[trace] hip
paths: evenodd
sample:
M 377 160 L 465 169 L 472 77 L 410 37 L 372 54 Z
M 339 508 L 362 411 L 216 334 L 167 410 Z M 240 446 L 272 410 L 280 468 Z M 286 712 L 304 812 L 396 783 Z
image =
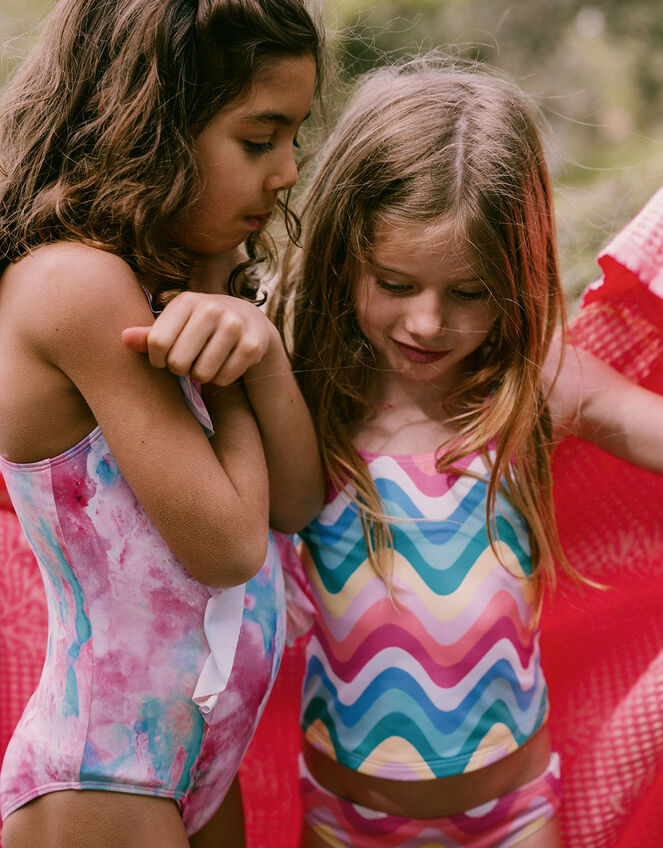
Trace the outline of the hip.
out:
M 378 777 L 358 772 L 337 762 L 304 740 L 303 756 L 310 773 L 321 786 L 336 796 L 375 810 L 392 815 L 419 818 L 453 815 L 503 796 L 534 780 L 544 772 L 550 761 L 552 751 L 548 726 L 544 725 L 525 743 L 512 753 L 489 765 L 474 771 L 426 780 L 406 781 Z

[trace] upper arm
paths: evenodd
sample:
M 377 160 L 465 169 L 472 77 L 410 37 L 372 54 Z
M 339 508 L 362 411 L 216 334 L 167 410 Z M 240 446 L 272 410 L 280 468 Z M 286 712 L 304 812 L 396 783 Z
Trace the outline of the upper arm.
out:
M 544 364 L 542 375 L 543 388 L 546 393 L 554 431 L 556 435 L 567 435 L 574 431 L 581 416 L 585 379 L 579 350 L 563 343 L 559 334 L 554 338 Z
M 588 441 L 625 460 L 651 470 L 663 472 L 663 397 L 638 385 L 587 351 L 566 344 L 562 352 L 559 346 L 548 367 L 547 375 L 552 374 L 555 360 L 559 363 L 557 378 L 552 389 L 549 402 L 555 428 L 561 435 L 570 434 Z
M 263 527 L 266 545 L 266 518 L 246 508 L 255 526 L 244 517 L 243 504 L 202 430 L 185 403 L 174 375 L 151 368 L 146 357 L 131 351 L 121 344 L 121 332 L 125 326 L 152 323 L 152 312 L 132 270 L 119 258 L 99 251 L 82 251 L 74 264 L 65 253 L 40 282 L 40 297 L 50 306 L 36 310 L 33 329 L 41 347 L 42 355 L 69 378 L 92 411 L 124 476 L 166 542 L 192 574 L 203 582 L 230 585 L 247 579 L 258 569 L 247 561 L 260 559 L 260 544 L 254 557 L 245 549 L 243 535 L 255 532 L 259 541 Z M 265 473 L 259 461 L 246 474 L 253 474 L 256 488 L 266 487 Z

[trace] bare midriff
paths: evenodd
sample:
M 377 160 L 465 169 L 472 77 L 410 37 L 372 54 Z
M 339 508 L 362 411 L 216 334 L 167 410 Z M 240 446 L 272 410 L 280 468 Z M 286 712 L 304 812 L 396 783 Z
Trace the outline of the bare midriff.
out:
M 396 816 L 416 818 L 435 818 L 457 814 L 502 796 L 533 780 L 545 771 L 551 757 L 551 746 L 548 728 L 545 724 L 525 744 L 509 755 L 481 769 L 456 775 L 424 780 L 404 781 L 378 777 L 358 772 L 333 760 L 304 740 L 304 757 L 310 772 L 320 785 L 337 796 L 366 807 Z

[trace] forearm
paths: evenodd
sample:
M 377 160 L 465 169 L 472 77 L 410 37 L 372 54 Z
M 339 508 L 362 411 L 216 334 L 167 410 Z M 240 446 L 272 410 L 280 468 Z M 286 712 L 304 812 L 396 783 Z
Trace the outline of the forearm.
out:
M 136 351 L 148 351 L 151 364 L 159 368 L 167 368 L 177 375 L 190 374 L 196 380 L 207 385 L 205 393 L 206 402 L 215 404 L 215 415 L 224 421 L 230 416 L 249 414 L 260 454 L 266 458 L 269 475 L 270 515 L 272 526 L 284 532 L 296 532 L 318 513 L 323 497 L 323 478 L 315 434 L 309 413 L 299 391 L 278 333 L 266 316 L 254 305 L 233 297 L 186 292 L 173 300 L 150 328 L 132 327 L 123 334 L 124 343 Z M 249 406 L 242 411 L 234 406 L 241 397 L 230 392 L 226 395 L 216 393 L 215 386 L 232 387 L 241 377 Z M 218 425 L 218 431 L 226 439 L 239 428 Z M 228 397 L 228 407 L 217 400 Z
M 233 532 L 246 541 L 247 556 L 255 556 L 254 549 L 259 551 L 258 559 L 264 559 L 267 543 L 269 507 L 269 493 L 267 471 L 259 430 L 245 394 L 240 384 L 227 387 L 208 385 L 203 388 L 203 396 L 214 427 L 214 434 L 210 440 L 210 444 L 233 492 L 232 516 Z M 228 524 L 231 516 L 223 515 L 223 521 Z
M 270 497 L 270 523 L 275 529 L 288 533 L 297 532 L 317 515 L 322 505 L 324 491 L 323 476 L 317 441 L 311 417 L 291 371 L 285 352 L 276 335 L 277 340 L 263 359 L 244 374 L 244 386 L 259 427 L 268 470 Z

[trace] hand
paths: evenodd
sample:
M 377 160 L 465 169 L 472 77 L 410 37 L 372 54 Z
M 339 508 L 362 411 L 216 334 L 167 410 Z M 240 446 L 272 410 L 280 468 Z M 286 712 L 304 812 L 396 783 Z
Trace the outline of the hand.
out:
M 236 381 L 251 367 L 262 361 L 272 345 L 278 342 L 278 333 L 267 317 L 254 304 L 231 296 L 187 292 L 183 292 L 167 305 L 151 327 L 129 327 L 122 332 L 122 341 L 125 346 L 138 352 L 147 353 L 151 364 L 158 368 L 168 368 L 172 373 L 182 376 L 189 374 L 198 382 L 226 386 Z

